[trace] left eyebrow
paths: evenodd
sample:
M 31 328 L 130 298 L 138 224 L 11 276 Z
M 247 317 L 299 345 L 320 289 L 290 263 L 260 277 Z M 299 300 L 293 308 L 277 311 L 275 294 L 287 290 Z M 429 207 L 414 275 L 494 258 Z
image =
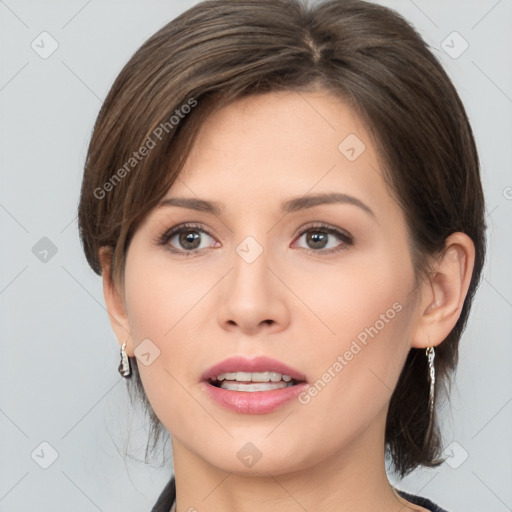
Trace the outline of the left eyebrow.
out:
M 322 204 L 331 204 L 335 203 L 350 204 L 360 208 L 375 218 L 374 212 L 365 203 L 353 196 L 341 193 L 317 193 L 319 194 L 314 194 L 302 196 L 290 199 L 284 202 L 281 207 L 284 212 L 288 213 L 316 206 Z
M 353 196 L 340 193 L 320 193 L 290 198 L 281 204 L 281 211 L 289 213 L 323 204 L 331 204 L 338 203 L 355 205 L 375 218 L 374 212 L 365 203 Z M 170 197 L 162 200 L 157 207 L 168 206 L 173 206 L 191 209 L 220 216 L 225 207 L 222 203 L 190 197 Z

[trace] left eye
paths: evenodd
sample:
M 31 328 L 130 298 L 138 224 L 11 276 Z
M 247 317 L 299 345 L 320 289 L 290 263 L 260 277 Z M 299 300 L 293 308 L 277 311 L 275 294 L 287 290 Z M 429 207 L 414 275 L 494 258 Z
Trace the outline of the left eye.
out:
M 334 228 L 327 226 L 321 226 L 319 227 L 310 227 L 302 231 L 298 239 L 299 240 L 305 236 L 305 240 L 308 245 L 305 249 L 312 249 L 318 252 L 332 252 L 343 249 L 344 247 L 352 244 L 352 240 L 350 236 Z M 334 242 L 337 238 L 338 243 Z

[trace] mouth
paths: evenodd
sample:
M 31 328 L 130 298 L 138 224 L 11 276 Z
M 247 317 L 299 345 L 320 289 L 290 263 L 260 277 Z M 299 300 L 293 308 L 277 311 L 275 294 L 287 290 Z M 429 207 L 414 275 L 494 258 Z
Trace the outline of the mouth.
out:
M 244 356 L 238 355 L 224 360 L 216 364 L 204 372 L 200 378 L 203 383 L 206 394 L 217 405 L 240 414 L 264 414 L 271 413 L 296 398 L 307 387 L 306 377 L 303 373 L 276 359 L 265 356 L 260 356 L 250 359 Z
M 262 355 L 252 359 L 241 356 L 234 356 L 222 361 L 203 373 L 201 380 L 214 387 L 230 391 L 255 392 L 271 391 L 294 386 L 306 382 L 305 375 L 282 362 Z
M 206 380 L 209 384 L 215 387 L 231 391 L 254 392 L 262 392 L 291 387 L 300 383 L 305 382 L 305 380 L 297 380 L 288 375 L 275 372 L 232 372 L 222 373 L 217 376 Z

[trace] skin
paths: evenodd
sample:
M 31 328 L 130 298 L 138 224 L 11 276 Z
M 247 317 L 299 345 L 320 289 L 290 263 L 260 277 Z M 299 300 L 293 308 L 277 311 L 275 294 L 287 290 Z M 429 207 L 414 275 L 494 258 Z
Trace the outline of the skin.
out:
M 385 473 L 384 430 L 389 402 L 410 347 L 423 348 L 441 343 L 456 324 L 466 295 L 474 264 L 474 243 L 463 233 L 453 233 L 446 241 L 446 255 L 436 261 L 432 277 L 416 284 L 404 214 L 390 194 L 382 177 L 376 152 L 362 123 L 349 107 L 327 91 L 320 89 L 308 93 L 280 92 L 241 99 L 212 115 L 203 125 L 187 164 L 165 197 L 195 197 L 224 203 L 221 216 L 174 206 L 153 209 L 135 234 L 127 252 L 123 289 L 115 286 L 110 277 L 108 250 L 101 250 L 105 301 L 120 345 L 126 340 L 128 355 L 147 337 L 161 352 L 149 366 L 138 364 L 145 390 L 155 412 L 172 436 L 178 511 L 262 511 L 387 511 L 424 510 L 395 494 Z M 352 341 L 397 302 L 403 307 L 306 406 L 294 399 L 271 413 L 252 415 L 226 410 L 209 399 L 200 386 L 201 373 L 231 355 L 270 355 L 303 372 L 310 384 L 316 382 L 351 345 Z M 375 217 L 351 204 L 324 204 L 285 215 L 278 210 L 281 202 L 293 196 L 334 191 L 352 195 L 370 207 Z M 191 230 L 202 238 L 200 246 L 182 245 L 178 235 L 162 246 L 154 241 L 170 228 L 186 222 L 199 224 L 208 234 Z M 320 222 L 350 233 L 355 243 L 349 245 L 330 234 L 322 247 L 298 230 Z M 355 161 L 349 161 L 337 146 L 350 134 L 355 134 L 367 147 Z M 250 234 L 264 250 L 250 265 L 236 252 L 236 247 Z M 241 463 L 236 453 L 249 441 L 263 454 L 260 460 L 250 468 Z M 180 252 L 194 251 L 189 257 L 171 252 L 169 246 Z M 310 236 L 321 231 L 313 227 Z

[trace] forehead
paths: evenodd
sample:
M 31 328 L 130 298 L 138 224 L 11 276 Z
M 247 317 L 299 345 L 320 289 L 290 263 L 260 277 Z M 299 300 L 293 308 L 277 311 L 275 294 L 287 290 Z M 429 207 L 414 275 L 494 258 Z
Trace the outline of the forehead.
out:
M 263 208 L 282 202 L 284 196 L 301 196 L 312 193 L 337 192 L 351 195 L 372 206 L 372 210 L 388 210 L 394 206 L 382 176 L 378 156 L 363 123 L 352 109 L 338 97 L 324 89 L 311 92 L 285 91 L 245 97 L 219 109 L 205 120 L 180 175 L 168 192 L 167 197 L 183 196 L 209 199 L 225 204 L 234 211 Z
M 318 89 L 314 92 L 282 91 L 244 97 L 233 102 L 216 111 L 206 119 L 201 128 L 195 150 L 234 151 L 238 147 L 244 151 L 261 152 L 261 158 L 271 153 L 273 158 L 284 153 L 289 149 L 305 154 L 322 145 L 324 150 L 328 148 L 329 154 L 338 156 L 339 144 L 347 135 L 352 134 L 353 141 L 365 142 L 368 149 L 372 150 L 364 125 L 354 111 L 338 97 L 324 89 Z M 364 148 L 359 144 L 358 150 Z

